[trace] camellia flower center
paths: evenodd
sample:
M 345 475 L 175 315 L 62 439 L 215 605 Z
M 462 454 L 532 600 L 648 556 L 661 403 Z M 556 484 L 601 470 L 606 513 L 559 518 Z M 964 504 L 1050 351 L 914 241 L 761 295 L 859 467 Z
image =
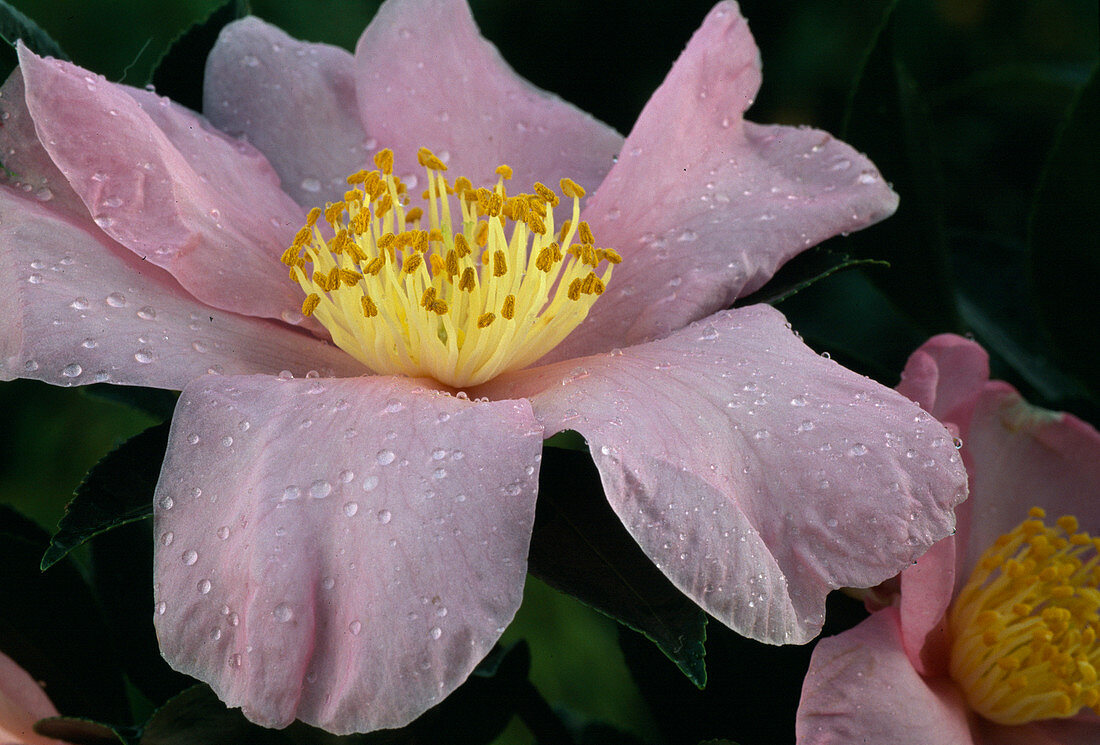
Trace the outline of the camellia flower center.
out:
M 568 178 L 560 180 L 561 194 L 573 200 L 572 215 L 555 233 L 553 209 L 560 201 L 556 192 L 541 183 L 534 183 L 534 194 L 507 195 L 504 184 L 513 171 L 504 164 L 495 169 L 499 177 L 495 189 L 476 188 L 463 176 L 450 183 L 445 178 L 446 164 L 425 147 L 420 149 L 417 160 L 427 171 L 427 188 L 422 195 L 426 209 L 409 206 L 406 184 L 393 175 L 393 152 L 382 149 L 373 159 L 378 169 L 349 175 L 344 201 L 313 209 L 281 260 L 290 267 L 290 277 L 306 292 L 302 313 L 317 318 L 330 332 L 335 343 L 376 373 L 429 376 L 451 387 L 474 386 L 509 370 L 521 369 L 545 355 L 581 323 L 609 281 L 613 266 L 622 260 L 613 249 L 597 248 L 589 225 L 578 218 L 584 189 Z M 323 231 L 318 222 L 322 215 L 332 231 Z
M 1100 540 L 1078 530 L 1078 521 L 1070 515 L 1059 518 L 1055 528 L 1044 524 L 1045 511 L 1036 507 L 1029 512 L 1030 518 L 999 539 L 983 554 L 976 568 L 956 600 L 948 617 L 953 637 L 949 670 L 975 711 L 994 722 L 1016 725 L 1043 719 L 1071 717 L 1087 706 L 1097 712 L 1100 701 L 1100 644 L 1097 640 L 1100 629 L 1100 567 L 1098 563 Z

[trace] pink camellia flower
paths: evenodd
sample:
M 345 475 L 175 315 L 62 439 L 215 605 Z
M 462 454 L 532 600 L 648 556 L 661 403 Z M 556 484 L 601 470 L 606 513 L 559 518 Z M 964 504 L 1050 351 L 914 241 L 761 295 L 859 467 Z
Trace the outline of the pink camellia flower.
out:
M 825 595 L 834 587 L 875 585 L 898 572 L 954 527 L 953 507 L 965 497 L 965 472 L 945 429 L 906 398 L 811 352 L 769 306 L 724 310 L 805 247 L 888 216 L 897 200 L 867 159 L 821 131 L 743 122 L 761 80 L 757 50 L 734 3 L 716 5 L 626 137 L 518 77 L 479 34 L 462 0 L 388 0 L 366 30 L 354 56 L 326 45 L 300 43 L 254 18 L 226 27 L 206 64 L 205 119 L 150 92 L 132 89 L 20 48 L 20 69 L 4 84 L 0 151 L 20 182 L 0 187 L 0 373 L 67 385 L 100 382 L 182 389 L 155 498 L 155 621 L 164 657 L 262 725 L 284 726 L 296 718 L 341 733 L 404 725 L 457 687 L 497 640 L 521 602 L 543 439 L 569 428 L 585 436 L 611 504 L 642 548 L 681 590 L 738 633 L 774 643 L 805 642 L 821 629 Z M 505 181 L 531 186 L 530 195 L 507 191 Z
M 38 735 L 33 730 L 34 723 L 43 718 L 58 716 L 58 712 L 42 688 L 27 672 L 8 656 L 0 651 L 0 745 L 63 745 L 60 741 Z
M 1095 532 L 1100 524 L 1100 433 L 1077 418 L 1032 407 L 1008 384 L 989 380 L 988 357 L 978 344 L 955 335 L 935 336 L 911 356 L 898 389 L 941 420 L 959 429 L 970 480 L 970 499 L 959 509 L 958 533 L 940 542 L 900 576 L 900 596 L 856 627 L 817 643 L 803 688 L 797 723 L 798 742 L 810 745 L 853 743 L 892 745 L 1091 745 L 1099 741 L 1100 597 L 1100 541 Z

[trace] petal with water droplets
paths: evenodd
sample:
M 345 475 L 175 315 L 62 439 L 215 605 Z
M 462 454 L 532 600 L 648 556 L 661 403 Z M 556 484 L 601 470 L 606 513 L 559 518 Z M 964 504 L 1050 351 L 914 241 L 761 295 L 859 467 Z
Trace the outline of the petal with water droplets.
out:
M 370 155 L 356 100 L 353 57 L 347 51 L 330 45 L 296 41 L 280 29 L 253 16 L 224 26 L 208 58 L 204 83 L 203 112 L 215 126 L 233 136 L 242 136 L 263 153 L 281 177 L 283 189 L 304 207 L 323 206 L 327 201 L 339 201 L 347 189 L 346 176 L 368 164 Z
M 542 432 L 526 401 L 471 402 L 421 389 L 405 378 L 314 379 L 283 381 L 262 377 L 227 377 L 198 380 L 181 394 L 156 497 L 155 534 L 172 534 L 170 545 L 156 544 L 155 579 L 158 585 L 156 625 L 163 653 L 173 666 L 210 684 L 222 700 L 265 726 L 284 727 L 296 718 L 339 734 L 405 725 L 456 688 L 493 645 L 520 605 L 533 518 Z M 443 462 L 432 456 L 438 449 L 451 454 Z M 434 477 L 445 462 L 446 478 Z
M 216 131 L 196 114 L 150 92 L 115 84 L 70 63 L 42 58 L 19 45 L 20 68 L 26 87 L 26 102 L 42 144 L 103 231 L 146 261 L 167 269 L 190 293 L 211 306 L 251 315 L 276 318 L 301 306 L 301 292 L 287 278 L 279 259 L 306 215 L 279 187 L 277 175 L 259 152 Z
M 288 371 L 301 376 L 314 369 L 347 375 L 362 374 L 362 366 L 336 347 L 285 325 L 207 307 L 185 292 L 167 272 L 142 260 L 111 240 L 85 217 L 78 223 L 28 195 L 0 186 L 0 285 L 6 289 L 0 296 L 0 380 L 25 377 L 65 386 L 105 382 L 179 389 L 192 379 L 210 372 L 233 374 Z
M 453 174 L 471 177 L 476 187 L 496 183 L 495 169 L 501 162 L 514 168 L 513 182 L 520 191 L 528 191 L 535 180 L 556 188 L 560 178 L 569 177 L 591 192 L 602 181 L 623 141 L 613 129 L 561 99 L 534 86 L 510 68 L 493 45 L 481 37 L 465 0 L 393 0 L 384 3 L 358 42 L 356 53 L 358 95 L 363 121 L 381 146 L 394 149 L 398 174 L 424 175 L 415 158 L 418 147 L 427 146 L 448 163 Z
M 816 354 L 797 339 L 778 312 L 766 305 L 716 314 L 659 341 L 614 352 L 522 371 L 486 385 L 489 395 L 528 396 L 549 433 L 571 428 L 586 437 L 610 502 L 628 530 L 672 582 L 714 616 L 744 636 L 775 643 L 808 641 L 821 630 L 826 593 L 837 587 L 870 587 L 898 573 L 954 528 L 953 508 L 966 496 L 965 471 L 946 430 L 907 398 Z M 580 364 L 589 373 L 583 377 L 569 375 Z
M 622 154 L 583 212 L 600 244 L 611 246 L 624 256 L 608 289 L 585 321 L 548 359 L 556 360 L 655 338 L 730 305 L 734 300 L 762 286 L 783 263 L 807 248 L 839 233 L 860 229 L 893 213 L 898 200 L 868 159 L 823 131 L 806 128 L 758 125 L 742 120 L 761 83 L 759 52 L 735 3 L 721 2 L 710 12 L 660 87 L 653 94 L 623 146 Z

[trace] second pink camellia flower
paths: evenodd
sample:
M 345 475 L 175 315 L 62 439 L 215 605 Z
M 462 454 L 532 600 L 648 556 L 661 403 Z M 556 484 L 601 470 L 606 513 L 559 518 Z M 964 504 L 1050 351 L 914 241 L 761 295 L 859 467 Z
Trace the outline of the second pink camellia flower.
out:
M 543 439 L 568 429 L 584 435 L 612 506 L 632 536 L 675 585 L 732 630 L 771 643 L 803 643 L 820 632 L 826 593 L 840 586 L 872 586 L 894 575 L 954 528 L 953 508 L 966 496 L 964 469 L 945 429 L 908 399 L 813 353 L 766 305 L 726 311 L 735 299 L 763 285 L 783 262 L 821 240 L 889 216 L 898 201 L 868 159 L 819 130 L 752 124 L 741 119 L 760 85 L 759 54 L 734 3 L 719 3 L 706 19 L 626 137 L 517 77 L 479 33 L 462 1 L 388 0 L 364 34 L 355 53 L 296 41 L 256 18 L 227 26 L 207 63 L 205 119 L 149 92 L 110 83 L 77 67 L 20 50 L 20 68 L 3 87 L 0 147 L 19 182 L 0 185 L 0 375 L 71 385 L 100 382 L 182 389 L 155 498 L 155 619 L 162 650 L 172 665 L 209 683 L 222 699 L 263 725 L 284 726 L 296 718 L 341 734 L 404 725 L 457 687 L 497 640 L 521 602 Z M 506 349 L 572 312 L 577 325 L 541 359 L 504 363 Z M 584 210 L 559 216 L 552 184 Z M 506 194 L 503 175 L 535 190 L 533 195 Z M 599 262 L 615 265 L 614 278 L 595 274 Z M 423 212 L 411 205 L 425 188 Z
M 1008 384 L 989 380 L 987 354 L 975 343 L 952 335 L 934 337 L 911 356 L 899 389 L 942 420 L 958 428 L 971 481 L 971 497 L 960 509 L 958 533 L 944 540 L 900 575 L 900 596 L 851 630 L 818 642 L 803 689 L 797 723 L 798 743 L 825 745 L 859 742 L 871 745 L 1034 745 L 1090 745 L 1100 740 L 1100 679 L 1100 589 L 1100 433 L 1077 418 L 1032 407 Z

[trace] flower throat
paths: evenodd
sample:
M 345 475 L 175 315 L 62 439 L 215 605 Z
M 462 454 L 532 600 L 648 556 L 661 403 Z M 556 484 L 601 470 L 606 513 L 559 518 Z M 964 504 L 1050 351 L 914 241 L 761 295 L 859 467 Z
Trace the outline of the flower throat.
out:
M 504 183 L 513 173 L 507 165 L 498 166 L 495 189 L 476 188 L 463 176 L 450 183 L 443 174 L 448 167 L 427 148 L 420 148 L 417 161 L 427 170 L 427 188 L 422 195 L 427 211 L 410 205 L 406 185 L 393 174 L 393 152 L 387 149 L 374 155 L 375 170 L 352 173 L 344 200 L 313 209 L 281 259 L 290 269 L 290 277 L 306 292 L 302 313 L 317 318 L 330 332 L 335 343 L 376 373 L 427 376 L 452 387 L 474 386 L 509 370 L 521 369 L 541 358 L 580 324 L 605 288 L 620 257 L 613 249 L 597 248 L 589 225 L 578 218 L 584 189 L 566 177 L 559 184 L 562 195 L 573 200 L 572 215 L 555 233 L 553 210 L 560 198 L 552 189 L 536 181 L 532 194 L 507 195 Z M 331 228 L 330 239 L 317 223 L 322 216 Z

